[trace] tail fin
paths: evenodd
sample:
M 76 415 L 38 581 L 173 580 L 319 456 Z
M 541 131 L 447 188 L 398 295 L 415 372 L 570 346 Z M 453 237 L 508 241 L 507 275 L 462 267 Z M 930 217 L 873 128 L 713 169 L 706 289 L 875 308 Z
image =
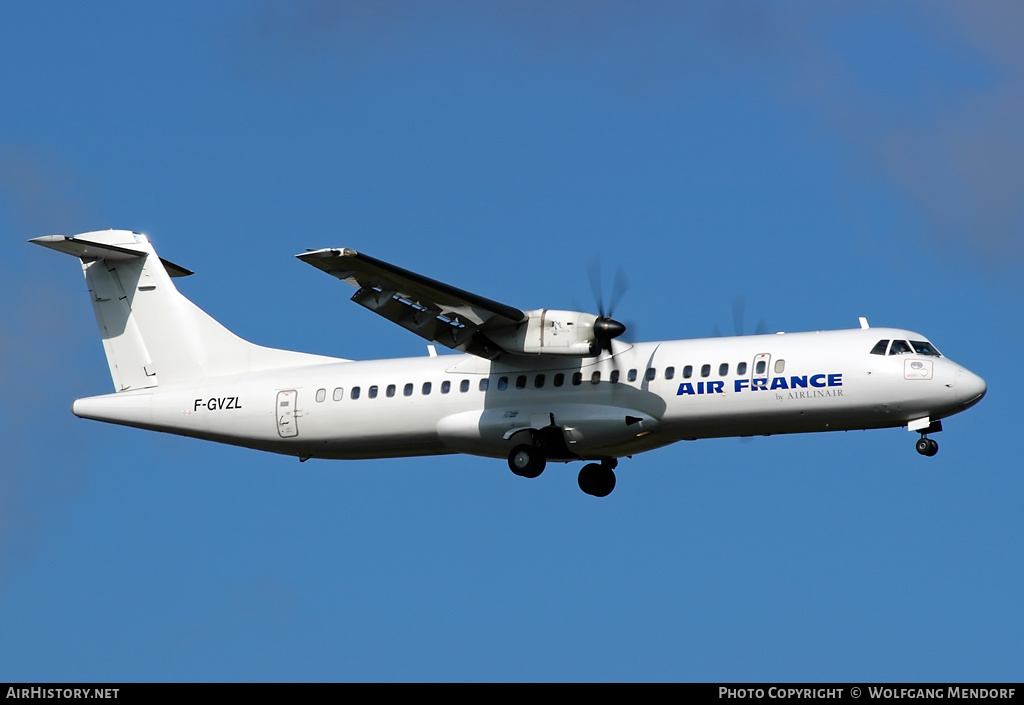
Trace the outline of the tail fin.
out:
M 31 242 L 79 257 L 91 296 L 114 386 L 118 392 L 201 380 L 207 378 L 258 370 L 314 364 L 338 359 L 257 346 L 237 337 L 179 293 L 171 280 L 171 276 L 187 276 L 192 272 L 159 258 L 145 235 L 121 230 L 108 230 L 67 237 L 58 235 L 34 238 Z

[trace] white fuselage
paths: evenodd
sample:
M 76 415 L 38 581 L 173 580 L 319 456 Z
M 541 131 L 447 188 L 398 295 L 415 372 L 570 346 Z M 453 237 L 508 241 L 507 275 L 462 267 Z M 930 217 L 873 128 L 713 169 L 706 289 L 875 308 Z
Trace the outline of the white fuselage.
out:
M 338 361 L 244 373 L 77 400 L 73 408 L 77 416 L 206 439 L 301 457 L 348 459 L 417 456 L 458 452 L 504 458 L 522 437 L 517 431 L 559 426 L 571 456 L 587 459 L 623 457 L 686 439 L 894 427 L 944 418 L 975 404 L 985 392 L 985 381 L 944 356 L 870 353 L 879 339 L 925 340 L 921 335 L 900 329 L 866 328 L 849 330 L 670 341 L 635 344 L 616 343 L 614 353 L 592 358 L 505 356 L 495 362 L 467 354 L 366 361 Z

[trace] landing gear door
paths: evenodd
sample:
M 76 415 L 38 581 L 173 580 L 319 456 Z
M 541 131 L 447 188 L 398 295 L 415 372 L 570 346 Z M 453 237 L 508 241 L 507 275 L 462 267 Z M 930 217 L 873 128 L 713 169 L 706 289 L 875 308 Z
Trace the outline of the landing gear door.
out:
M 769 377 L 769 372 L 770 354 L 766 353 L 762 353 L 755 356 L 752 367 L 751 389 L 768 389 L 767 384 Z
M 276 401 L 276 409 L 277 427 L 279 434 L 282 438 L 288 438 L 298 436 L 297 421 L 297 411 L 296 407 L 297 399 L 297 390 L 285 390 L 278 393 Z

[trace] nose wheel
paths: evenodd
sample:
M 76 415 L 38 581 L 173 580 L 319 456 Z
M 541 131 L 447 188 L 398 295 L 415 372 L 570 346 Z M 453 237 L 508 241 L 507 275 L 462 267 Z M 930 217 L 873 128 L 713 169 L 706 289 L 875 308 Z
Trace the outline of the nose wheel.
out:
M 916 449 L 919 454 L 930 457 L 936 455 L 938 451 L 938 446 L 937 442 L 922 435 L 922 437 L 916 442 Z

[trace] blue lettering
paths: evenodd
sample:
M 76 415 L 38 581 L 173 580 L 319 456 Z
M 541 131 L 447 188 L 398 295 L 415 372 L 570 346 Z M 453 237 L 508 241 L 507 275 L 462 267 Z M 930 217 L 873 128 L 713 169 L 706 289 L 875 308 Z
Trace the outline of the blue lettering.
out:
M 825 381 L 826 375 L 822 374 L 818 374 L 810 377 L 810 382 L 811 386 L 816 387 L 823 387 L 827 385 Z
M 772 380 L 771 387 L 769 388 L 773 390 L 778 389 L 788 389 L 789 387 L 784 377 L 777 377 Z
M 761 379 L 753 379 L 751 382 L 751 391 L 762 390 L 767 390 L 767 379 Z
M 695 394 L 693 387 L 691 383 L 681 383 L 678 388 L 677 395 L 691 395 Z
M 710 393 L 724 394 L 724 381 L 715 381 L 713 382 L 707 382 L 707 393 L 712 394 Z
M 790 376 L 790 382 L 791 388 L 799 388 L 797 387 L 807 388 L 807 376 Z
M 842 374 L 841 373 L 837 374 L 828 374 L 828 386 L 842 386 Z
M 698 382 L 697 385 L 697 392 L 698 394 L 702 394 L 706 393 L 704 388 L 705 384 L 704 382 Z
M 745 388 L 749 386 L 749 380 L 745 379 L 736 379 L 734 382 L 734 392 L 741 392 Z

